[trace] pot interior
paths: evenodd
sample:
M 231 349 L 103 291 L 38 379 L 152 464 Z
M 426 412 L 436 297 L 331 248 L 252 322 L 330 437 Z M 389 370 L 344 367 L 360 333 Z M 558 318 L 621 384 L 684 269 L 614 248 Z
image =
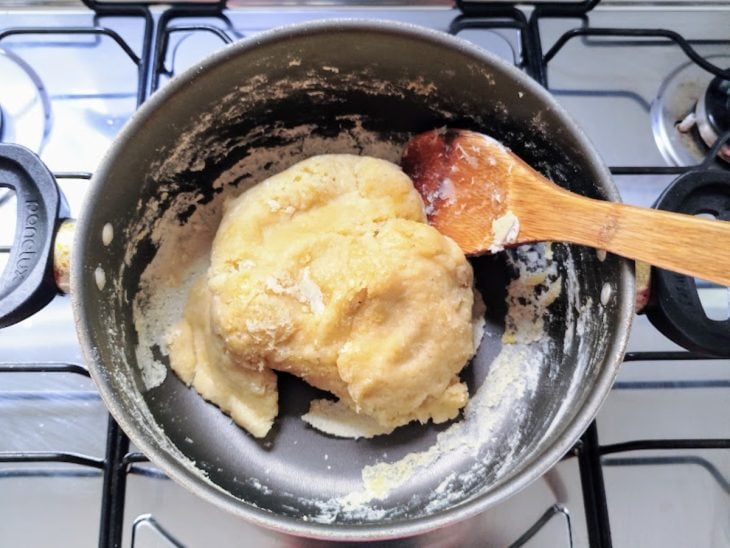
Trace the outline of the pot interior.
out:
M 561 449 L 587 425 L 584 407 L 598 404 L 615 372 L 627 329 L 626 316 L 631 298 L 626 265 L 611 255 L 602 262 L 594 250 L 561 244 L 552 245 L 552 261 L 538 257 L 536 265 L 551 265 L 561 292 L 544 315 L 544 337 L 529 344 L 523 366 L 534 367 L 533 384 L 520 392 L 514 383 L 505 385 L 506 400 L 514 411 L 490 423 L 491 429 L 474 452 L 458 445 L 423 467 L 407 458 L 409 454 L 429 452 L 453 425 L 407 425 L 390 435 L 367 440 L 339 440 L 311 429 L 300 420 L 311 399 L 322 395 L 294 377 L 279 375 L 280 413 L 272 433 L 264 440 L 254 439 L 169 371 L 160 385 L 147 390 L 141 371 L 147 358 L 168 363 L 161 347 L 140 336 L 133 320 L 133 305 L 146 306 L 138 297 L 145 270 L 158 259 L 167 234 L 195 231 L 195 211 L 219 204 L 222 200 L 312 154 L 327 152 L 366 154 L 397 161 L 402 144 L 414 133 L 446 125 L 488 132 L 557 183 L 588 196 L 615 199 L 617 194 L 577 131 L 529 79 L 461 43 L 409 28 L 359 24 L 306 25 L 236 44 L 160 90 L 129 124 L 97 175 L 90 203 L 80 227 L 75 295 L 96 381 L 109 408 L 128 434 L 168 474 L 210 500 L 261 523 L 297 532 L 371 531 L 375 528 L 428 527 L 428 520 L 467 507 L 477 510 L 512 492 L 560 458 Z M 473 394 L 484 382 L 504 348 L 507 285 L 515 275 L 514 252 L 472 259 L 477 285 L 487 305 L 486 332 L 475 358 L 463 373 Z M 382 462 L 411 466 L 387 496 L 348 506 L 343 500 L 362 489 L 363 469 Z M 109 246 L 100 245 L 102 230 L 110 222 L 116 235 Z M 93 276 L 97 266 L 105 271 L 108 283 L 100 290 Z M 160 290 L 184 302 L 184 292 L 171 286 Z M 601 291 L 612 292 L 602 304 Z

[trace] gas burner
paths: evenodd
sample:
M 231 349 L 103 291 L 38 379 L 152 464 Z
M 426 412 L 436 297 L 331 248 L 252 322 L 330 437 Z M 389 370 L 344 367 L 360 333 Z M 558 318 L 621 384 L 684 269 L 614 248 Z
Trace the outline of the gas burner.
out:
M 727 95 L 730 82 L 716 78 L 691 61 L 676 69 L 663 83 L 651 107 L 652 128 L 657 145 L 663 157 L 671 164 L 681 166 L 690 166 L 702 163 L 705 159 L 709 149 L 721 134 L 728 129 L 728 114 Z M 707 56 L 707 60 L 718 66 L 730 66 L 730 56 L 725 55 Z M 725 145 L 718 155 L 730 162 L 730 146 Z M 725 93 L 724 115 L 717 103 L 721 101 L 721 93 Z
M 700 97 L 695 110 L 695 116 L 698 132 L 708 147 L 713 147 L 719 136 L 730 130 L 730 80 L 715 77 L 710 83 L 705 93 Z M 718 153 L 721 158 L 730 162 L 730 144 L 725 144 Z
M 3 108 L 0 112 L 0 141 L 9 142 L 20 144 L 38 153 L 42 150 L 50 130 L 51 113 L 50 100 L 41 79 L 31 66 L 11 50 L 4 48 L 0 48 L 0 74 L 2 74 L 2 86 L 0 86 L 0 104 Z

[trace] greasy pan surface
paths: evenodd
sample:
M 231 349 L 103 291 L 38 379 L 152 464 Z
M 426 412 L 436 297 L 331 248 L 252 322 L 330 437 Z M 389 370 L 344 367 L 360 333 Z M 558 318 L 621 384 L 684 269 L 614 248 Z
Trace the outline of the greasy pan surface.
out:
M 296 534 L 343 539 L 371 539 L 414 534 L 472 515 L 525 486 L 557 461 L 584 430 L 609 389 L 619 365 L 632 314 L 633 282 L 628 265 L 612 256 L 600 262 L 592 249 L 555 245 L 555 257 L 564 287 L 545 326 L 549 339 L 538 384 L 523 403 L 526 410 L 500 426 L 479 453 L 481 468 L 461 481 L 450 500 L 437 504 L 436 488 L 449 473 L 470 470 L 475 456 L 454 450 L 383 499 L 367 503 L 374 512 L 322 512 L 328 500 L 358 489 L 363 466 L 397 459 L 428 448 L 448 425 L 409 425 L 388 436 L 356 441 L 331 438 L 308 427 L 299 419 L 316 391 L 291 377 L 280 376 L 280 416 L 266 440 L 255 440 L 171 374 L 157 387 L 145 391 L 135 350 L 138 341 L 131 310 L 142 273 L 158 250 L 151 233 L 153 221 L 182 196 L 193 194 L 201 208 L 219 192 L 210 184 L 257 150 L 282 150 L 257 171 L 227 178 L 242 187 L 282 169 L 307 155 L 306 139 L 333 143 L 332 151 L 377 155 L 380 150 L 397 150 L 412 133 L 446 125 L 488 131 L 558 183 L 588 196 L 617 199 L 617 192 L 581 133 L 541 88 L 511 67 L 458 40 L 431 31 L 387 23 L 331 21 L 280 29 L 234 44 L 171 82 L 147 102 L 123 131 L 95 177 L 88 205 L 79 223 L 72 276 L 72 288 L 80 336 L 93 376 L 111 413 L 135 443 L 171 477 L 207 499 L 260 524 Z M 505 310 L 504 297 L 510 270 L 503 255 L 473 259 L 477 283 L 488 305 L 487 335 L 464 376 L 472 391 L 481 384 L 500 349 Z M 566 341 L 567 319 L 587 325 L 581 336 Z M 115 236 L 109 246 L 100 245 L 104 224 L 112 223 Z M 93 276 L 98 265 L 106 272 L 107 284 L 100 291 Z M 613 289 L 607 306 L 598 306 L 605 282 Z M 575 304 L 588 303 L 579 314 L 566 314 Z M 192 207 L 177 216 L 183 225 Z

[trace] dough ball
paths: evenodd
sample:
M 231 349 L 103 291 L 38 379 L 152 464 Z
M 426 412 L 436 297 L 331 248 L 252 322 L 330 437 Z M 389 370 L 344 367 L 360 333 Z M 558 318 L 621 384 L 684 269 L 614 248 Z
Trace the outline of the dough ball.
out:
M 214 241 L 208 274 L 212 327 L 235 366 L 261 375 L 275 370 L 291 372 L 314 386 L 334 394 L 353 411 L 369 416 L 388 429 L 416 420 L 441 422 L 454 418 L 467 401 L 467 389 L 457 376 L 474 352 L 472 332 L 472 270 L 459 247 L 426 223 L 423 205 L 409 178 L 394 164 L 373 158 L 348 155 L 325 155 L 307 159 L 253 187 L 228 204 Z

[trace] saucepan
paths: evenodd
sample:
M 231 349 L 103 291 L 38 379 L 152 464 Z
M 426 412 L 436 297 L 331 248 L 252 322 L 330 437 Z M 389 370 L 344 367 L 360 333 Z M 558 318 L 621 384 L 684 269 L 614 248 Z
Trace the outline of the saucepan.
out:
M 635 289 L 633 262 L 586 247 L 554 243 L 472 259 L 476 285 L 486 303 L 485 332 L 477 353 L 462 374 L 475 399 L 484 388 L 489 393 L 450 424 L 407 425 L 388 435 L 367 439 L 339 439 L 316 431 L 299 419 L 317 392 L 295 378 L 279 377 L 280 413 L 273 431 L 261 441 L 252 437 L 160 365 L 167 364 L 163 346 L 150 344 L 135 323 L 135 307 L 151 306 L 138 298 L 145 271 L 159 256 L 165 231 L 194 231 L 195 211 L 215 203 L 222 194 L 237 192 L 315 152 L 345 152 L 397 159 L 401 147 L 415 133 L 447 125 L 490 133 L 555 182 L 581 194 L 605 200 L 620 200 L 608 172 L 581 130 L 547 92 L 522 72 L 458 38 L 406 24 L 353 20 L 330 20 L 280 28 L 239 41 L 199 63 L 154 94 L 127 123 L 94 175 L 70 253 L 70 294 L 85 361 L 111 414 L 135 444 L 170 477 L 204 499 L 257 524 L 295 535 L 344 540 L 382 539 L 417 534 L 462 520 L 497 504 L 540 477 L 567 453 L 595 416 L 620 367 L 634 313 Z M 43 305 L 56 293 L 51 242 L 66 211 L 52 176 L 33 154 L 17 146 L 3 145 L 0 184 L 16 189 L 19 217 L 16 241 L 0 289 L 2 326 L 18 321 Z M 520 333 L 509 299 L 517 289 L 534 300 L 529 334 Z M 186 255 L 185 237 L 178 239 L 180 256 Z M 175 280 L 170 280 L 166 295 L 175 295 Z M 57 270 L 64 270 L 64 256 L 56 257 Z

